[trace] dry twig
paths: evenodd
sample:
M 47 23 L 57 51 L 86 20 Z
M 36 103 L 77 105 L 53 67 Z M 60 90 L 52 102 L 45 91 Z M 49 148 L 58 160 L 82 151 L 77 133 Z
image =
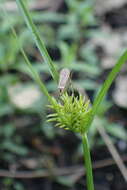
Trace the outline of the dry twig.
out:
M 123 177 L 127 183 L 127 169 L 125 165 L 124 164 L 124 163 L 121 158 L 116 148 L 112 142 L 109 136 L 106 132 L 104 128 L 105 127 L 98 126 L 97 129 L 99 133 L 103 139 L 108 149 L 112 156 L 118 167 L 121 172 L 121 173 L 123 176 Z
M 80 177 L 84 175 L 84 166 L 82 165 L 79 166 L 76 166 L 60 168 L 56 168 L 52 169 L 52 172 L 47 169 L 45 169 L 38 171 L 14 171 L 0 170 L 0 177 L 4 177 L 19 178 L 37 178 L 48 177 L 52 175 L 56 176 L 60 176 L 71 175 L 75 174 L 75 170 L 79 178 Z M 102 161 L 97 161 L 93 163 L 93 169 L 96 170 L 94 169 L 99 169 L 101 168 L 110 166 L 116 164 L 114 160 L 115 159 L 108 158 L 110 159 L 100 160 Z M 125 162 L 127 162 L 127 155 L 123 155 L 125 156 L 122 156 L 122 160 Z

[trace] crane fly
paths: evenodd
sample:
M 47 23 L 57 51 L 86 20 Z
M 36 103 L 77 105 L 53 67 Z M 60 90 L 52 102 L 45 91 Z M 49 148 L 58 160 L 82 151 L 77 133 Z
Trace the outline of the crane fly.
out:
M 60 75 L 59 79 L 58 88 L 60 92 L 60 94 L 64 92 L 67 88 L 69 84 L 70 80 L 70 70 L 66 68 L 65 68 L 60 71 Z

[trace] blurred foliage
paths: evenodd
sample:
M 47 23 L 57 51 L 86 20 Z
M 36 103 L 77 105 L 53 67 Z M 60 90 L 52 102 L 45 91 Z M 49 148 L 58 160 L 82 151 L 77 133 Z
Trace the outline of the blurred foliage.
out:
M 11 27 L 14 27 L 18 35 L 19 40 L 28 56 L 35 69 L 39 72 L 41 77 L 45 83 L 50 93 L 57 94 L 57 87 L 52 81 L 48 71 L 48 67 L 44 64 L 38 51 L 34 45 L 31 35 L 18 12 L 9 12 L 8 13 L 1 0 L 0 5 L 0 82 L 0 136 L 1 142 L 0 151 L 1 161 L 6 163 L 6 169 L 10 168 L 12 164 L 16 162 L 18 158 L 26 158 L 37 153 L 36 146 L 36 138 L 43 139 L 43 137 L 47 139 L 52 140 L 56 138 L 56 136 L 63 136 L 65 133 L 56 128 L 53 128 L 51 123 L 46 123 L 47 105 L 46 99 L 43 95 L 39 96 L 39 88 L 38 90 L 28 74 L 28 69 L 22 56 L 18 45 L 11 32 Z M 94 14 L 94 0 L 65 0 L 66 8 L 62 14 L 62 12 L 36 11 L 32 11 L 32 17 L 38 28 L 52 58 L 54 63 L 58 69 L 65 67 L 71 68 L 73 74 L 72 77 L 75 85 L 93 95 L 96 89 L 100 87 L 98 80 L 102 75 L 103 71 L 96 53 L 95 49 L 88 44 L 89 40 L 94 35 L 100 32 L 97 26 L 98 22 Z M 123 140 L 126 140 L 125 132 L 121 125 L 117 125 L 108 121 L 104 116 L 105 111 L 107 111 L 111 104 L 107 99 L 99 110 L 98 117 L 103 120 L 104 126 L 108 133 L 115 138 L 119 138 Z M 13 183 L 14 179 L 5 178 L 2 183 L 4 188 L 8 189 L 23 190 L 24 188 L 22 184 L 18 182 Z M 91 145 L 94 145 L 94 140 L 97 133 L 96 128 L 96 121 L 95 121 L 90 133 Z M 32 101 L 24 108 L 21 107 L 19 103 L 23 104 L 28 98 Z M 79 147 L 77 150 L 79 157 L 82 152 Z M 59 180 L 57 181 L 63 181 L 60 183 L 67 183 L 65 179 Z M 28 93 L 24 93 L 24 89 L 26 89 Z M 15 92 L 14 88 L 16 88 L 18 92 Z M 36 98 L 32 95 L 36 93 Z M 33 89 L 31 92 L 31 85 Z M 4 12 L 7 12 L 7 16 Z

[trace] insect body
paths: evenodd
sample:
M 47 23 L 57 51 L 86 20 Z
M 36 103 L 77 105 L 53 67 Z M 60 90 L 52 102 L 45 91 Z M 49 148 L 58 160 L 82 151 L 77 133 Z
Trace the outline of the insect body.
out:
M 58 88 L 61 94 L 62 93 L 67 89 L 67 88 L 69 84 L 70 80 L 70 70 L 66 68 L 65 68 L 60 71 L 60 75 L 59 79 Z

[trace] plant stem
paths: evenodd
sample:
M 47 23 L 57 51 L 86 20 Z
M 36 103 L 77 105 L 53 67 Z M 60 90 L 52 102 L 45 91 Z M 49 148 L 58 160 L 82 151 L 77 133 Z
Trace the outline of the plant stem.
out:
M 34 24 L 29 11 L 26 6 L 26 3 L 22 0 L 16 0 L 17 4 L 21 11 L 25 19 L 26 23 L 32 34 L 34 38 L 36 45 L 38 48 L 44 60 L 48 65 L 52 76 L 55 81 L 57 82 L 59 77 L 58 74 L 58 73 L 52 61 L 50 56 L 49 55 L 45 45 L 42 39 L 41 38 L 36 26 L 34 25 L 36 24 Z
M 84 156 L 85 163 L 84 167 L 85 166 L 87 182 L 87 190 L 94 190 L 93 178 L 92 169 L 91 159 L 90 154 L 89 145 L 88 141 L 87 134 L 83 134 L 85 135 L 82 135 L 83 148 Z
M 122 66 L 127 62 L 127 50 L 125 50 L 125 51 L 118 60 L 116 64 L 113 68 L 109 74 L 107 78 L 103 84 L 101 89 L 99 93 L 95 99 L 93 104 L 92 111 L 94 116 L 97 112 L 101 103 L 103 100 L 107 92 L 110 87 L 116 76 L 120 71 Z

